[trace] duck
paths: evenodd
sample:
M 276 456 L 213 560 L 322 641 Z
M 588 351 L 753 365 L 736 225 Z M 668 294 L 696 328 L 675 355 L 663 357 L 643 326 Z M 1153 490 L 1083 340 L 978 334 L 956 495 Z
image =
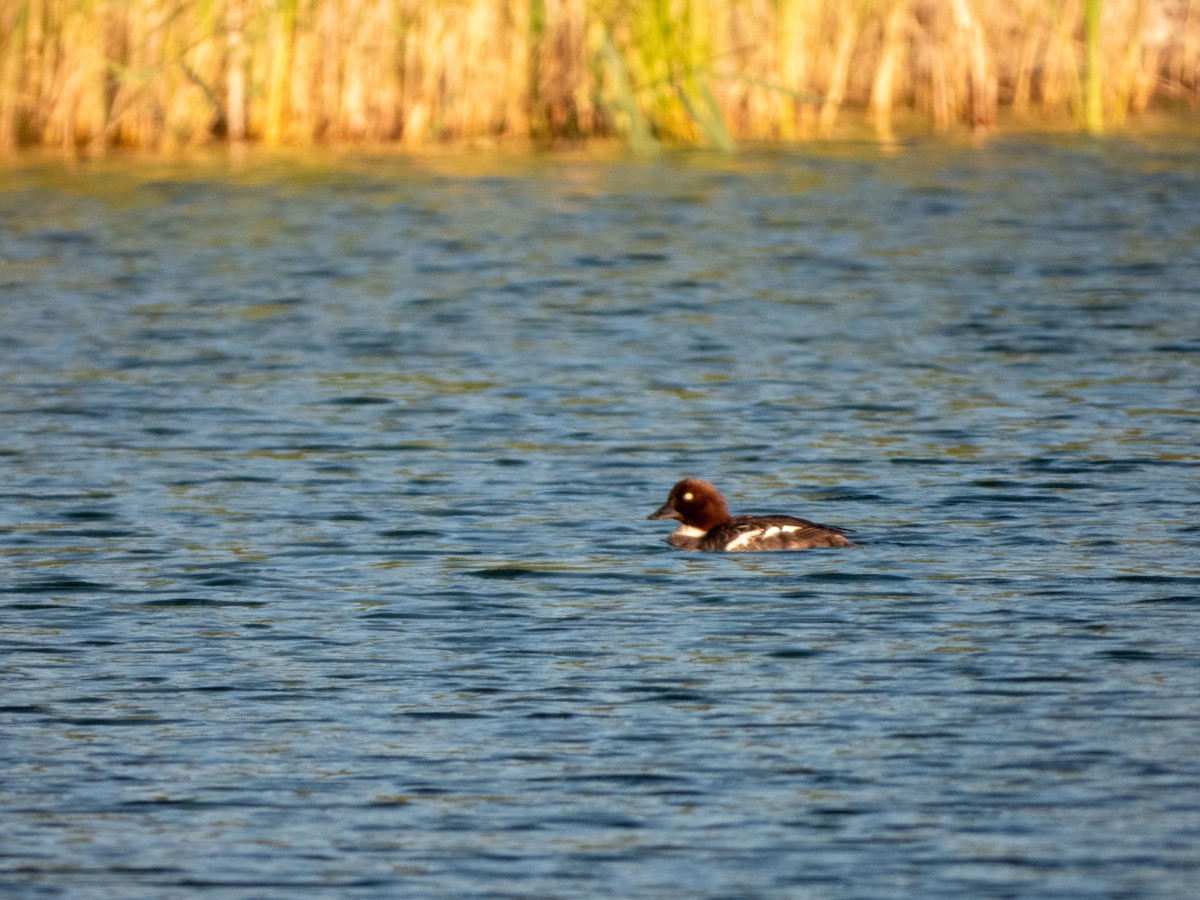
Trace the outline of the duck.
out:
M 697 551 L 738 552 L 847 547 L 857 546 L 847 536 L 846 530 L 787 515 L 747 515 L 731 516 L 724 497 L 714 485 L 700 478 L 685 478 L 674 485 L 665 503 L 646 518 L 651 520 L 676 519 L 682 524 L 666 539 L 675 548 Z

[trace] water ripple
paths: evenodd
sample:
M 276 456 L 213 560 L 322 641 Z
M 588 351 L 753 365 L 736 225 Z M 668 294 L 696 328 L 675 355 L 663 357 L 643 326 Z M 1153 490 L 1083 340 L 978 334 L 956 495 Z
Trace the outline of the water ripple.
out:
M 1163 139 L 994 143 L 983 150 L 925 146 L 885 157 L 867 148 L 727 157 L 671 152 L 658 159 L 342 160 L 336 166 L 247 160 L 240 169 L 176 164 L 14 167 L 0 193 L 0 553 L 1 892 L 82 896 L 172 895 L 207 890 L 257 896 L 887 896 L 1191 896 L 1200 870 L 1194 850 L 1200 754 L 1194 625 L 1197 612 L 1196 209 L 1200 183 L 1194 148 Z M 846 551 L 731 556 L 678 553 L 664 543 L 670 528 L 645 518 L 684 474 L 716 480 L 737 512 L 789 512 L 853 529 L 862 546 Z

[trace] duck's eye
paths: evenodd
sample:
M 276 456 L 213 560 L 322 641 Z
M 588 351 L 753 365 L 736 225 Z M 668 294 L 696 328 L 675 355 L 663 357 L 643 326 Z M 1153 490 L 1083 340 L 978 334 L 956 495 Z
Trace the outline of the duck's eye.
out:
M 688 502 L 693 501 L 694 497 L 693 493 L 689 492 L 685 492 L 683 495 L 683 500 Z

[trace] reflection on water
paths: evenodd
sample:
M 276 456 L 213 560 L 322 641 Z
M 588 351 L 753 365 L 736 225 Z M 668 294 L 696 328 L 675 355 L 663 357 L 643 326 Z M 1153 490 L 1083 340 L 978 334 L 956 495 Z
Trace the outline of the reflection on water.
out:
M 0 881 L 9 891 L 166 895 L 219 886 L 249 895 L 499 895 L 1189 895 L 1199 873 L 1200 693 L 1196 679 L 1197 549 L 1200 171 L 1192 145 L 1166 138 L 1098 143 L 1074 138 L 1061 143 L 1009 141 L 971 152 L 924 144 L 885 158 L 867 150 L 723 157 L 690 152 L 646 162 L 576 158 L 251 163 L 234 171 L 195 164 L 14 167 L 0 176 L 0 678 L 0 806 L 5 842 Z M 787 511 L 852 528 L 862 548 L 732 557 L 676 553 L 648 514 L 685 473 L 713 479 L 738 511 Z

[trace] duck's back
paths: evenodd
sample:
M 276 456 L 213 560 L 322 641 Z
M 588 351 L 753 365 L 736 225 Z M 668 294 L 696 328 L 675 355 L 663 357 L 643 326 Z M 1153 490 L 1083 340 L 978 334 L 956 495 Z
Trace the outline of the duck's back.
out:
M 744 515 L 733 517 L 727 522 L 710 529 L 702 538 L 697 538 L 693 549 L 735 552 L 854 546 L 842 529 L 786 515 Z

